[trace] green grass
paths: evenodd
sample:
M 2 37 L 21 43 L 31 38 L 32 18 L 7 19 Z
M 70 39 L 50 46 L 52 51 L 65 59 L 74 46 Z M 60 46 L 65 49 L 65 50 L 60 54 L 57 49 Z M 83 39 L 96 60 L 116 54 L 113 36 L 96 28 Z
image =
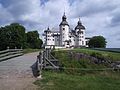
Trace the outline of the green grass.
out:
M 120 53 L 110 52 L 106 51 L 102 51 L 89 49 L 84 49 L 76 48 L 78 49 L 73 49 L 72 51 L 84 53 L 90 55 L 94 52 L 102 54 L 102 56 L 108 59 L 111 59 L 113 61 L 120 61 Z
M 40 51 L 40 49 L 23 49 L 23 52 L 24 54 L 29 53 Z
M 61 69 L 61 70 L 56 72 L 54 71 L 45 71 L 45 69 L 42 73 L 43 78 L 40 80 L 35 81 L 34 84 L 38 85 L 40 90 L 119 90 L 120 88 L 120 72 L 116 72 L 111 70 L 104 69 L 109 67 L 103 64 L 97 64 L 90 62 L 90 60 L 83 59 L 77 60 L 75 55 L 72 59 L 70 55 L 69 57 L 69 53 L 70 51 L 66 50 L 60 50 L 56 51 L 53 51 L 52 53 L 60 62 L 62 66 L 62 67 L 67 68 L 73 68 L 71 69 Z M 75 49 L 71 52 L 79 52 L 91 55 L 93 52 L 102 54 L 104 57 L 108 58 L 109 55 L 111 55 L 112 60 L 118 60 L 120 56 L 119 57 L 120 53 L 107 52 L 94 50 L 86 49 Z M 105 70 L 102 70 L 103 69 Z
M 120 76 L 119 78 L 120 73 L 112 72 L 113 73 L 109 72 L 102 72 L 98 74 L 88 74 L 80 76 L 76 75 L 72 75 L 63 73 L 47 71 L 43 72 L 43 78 L 42 80 L 38 80 L 33 83 L 37 85 L 38 85 L 40 89 L 41 90 L 119 90 L 120 88 Z
M 90 60 L 82 58 L 82 59 L 77 58 L 77 56 L 70 56 L 69 53 L 71 51 L 56 51 L 52 53 L 54 54 L 54 56 L 58 59 L 63 66 L 69 68 L 86 68 L 91 69 L 96 68 L 100 69 L 98 68 L 103 68 L 107 66 L 100 64 L 99 65 L 91 62 Z

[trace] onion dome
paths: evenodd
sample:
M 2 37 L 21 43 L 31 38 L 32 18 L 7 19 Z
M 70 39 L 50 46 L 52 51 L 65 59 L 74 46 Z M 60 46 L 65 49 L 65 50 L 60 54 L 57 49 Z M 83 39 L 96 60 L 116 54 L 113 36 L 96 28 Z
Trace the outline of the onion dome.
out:
M 68 25 L 69 26 L 68 22 L 66 20 L 67 18 L 64 12 L 64 15 L 62 17 L 62 23 L 61 21 L 60 26 L 63 25 Z
M 76 27 L 75 26 L 75 30 L 77 29 L 81 30 L 79 29 L 85 29 L 85 28 L 82 24 L 80 20 L 80 17 Z

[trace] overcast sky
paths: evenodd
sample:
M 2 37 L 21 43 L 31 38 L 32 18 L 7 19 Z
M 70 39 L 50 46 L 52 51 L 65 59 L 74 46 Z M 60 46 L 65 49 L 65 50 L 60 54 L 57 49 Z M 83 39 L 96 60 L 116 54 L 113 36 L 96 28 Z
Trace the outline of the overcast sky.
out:
M 34 30 L 38 30 L 40 34 L 41 35 L 45 29 L 49 26 L 51 27 L 49 28 L 58 28 L 64 11 L 65 10 L 68 22 L 69 22 L 70 27 L 74 29 L 74 28 L 76 25 L 79 17 L 80 17 L 83 24 L 86 28 L 86 36 L 91 37 L 97 35 L 103 35 L 107 40 L 107 47 L 111 47 L 115 48 L 120 47 L 120 0 L 0 0 L 0 26 L 3 26 L 9 24 L 13 22 L 17 22 L 23 25 L 27 28 L 27 31 Z

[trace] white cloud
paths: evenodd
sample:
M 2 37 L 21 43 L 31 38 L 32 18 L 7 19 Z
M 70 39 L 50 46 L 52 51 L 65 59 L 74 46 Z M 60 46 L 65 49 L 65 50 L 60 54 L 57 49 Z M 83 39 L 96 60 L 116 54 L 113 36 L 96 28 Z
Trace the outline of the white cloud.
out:
M 13 17 L 12 16 L 7 9 L 2 6 L 2 4 L 0 4 L 0 13 L 1 11 L 0 16 L 0 21 L 1 25 L 0 26 L 6 23 L 10 23 L 8 22 L 13 21 Z
M 26 26 L 26 27 L 28 30 L 33 29 L 35 30 L 36 28 L 40 33 L 44 32 L 42 31 L 49 26 L 52 28 L 53 27 L 58 28 L 61 21 L 61 16 L 63 15 L 64 9 L 65 8 L 67 19 L 72 28 L 74 28 L 75 27 L 79 17 L 81 17 L 81 20 L 83 24 L 86 28 L 86 32 L 87 36 L 100 35 L 104 35 L 109 43 L 108 46 L 111 47 L 119 47 L 120 42 L 119 40 L 120 36 L 119 36 L 118 32 L 120 32 L 120 17 L 119 19 L 120 13 L 119 14 L 120 8 L 120 1 L 118 0 L 0 0 L 0 25 L 6 24 L 14 22 L 19 22 Z

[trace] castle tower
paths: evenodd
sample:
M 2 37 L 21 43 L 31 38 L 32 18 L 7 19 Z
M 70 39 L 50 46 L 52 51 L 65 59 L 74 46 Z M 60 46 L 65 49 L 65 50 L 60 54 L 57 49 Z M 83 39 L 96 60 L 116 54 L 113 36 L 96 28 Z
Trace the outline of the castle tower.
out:
M 86 45 L 85 40 L 85 28 L 82 24 L 80 20 L 80 17 L 76 27 L 75 28 L 75 32 L 77 36 L 76 39 L 76 46 L 85 46 Z
M 49 28 L 48 26 L 47 30 L 44 31 L 45 35 L 45 45 L 55 45 L 54 38 L 52 34 L 52 32 Z
M 63 46 L 68 47 L 70 42 L 69 41 L 69 25 L 66 19 L 67 19 L 65 13 L 64 14 L 62 17 L 62 21 L 59 26 L 60 30 L 60 45 Z

